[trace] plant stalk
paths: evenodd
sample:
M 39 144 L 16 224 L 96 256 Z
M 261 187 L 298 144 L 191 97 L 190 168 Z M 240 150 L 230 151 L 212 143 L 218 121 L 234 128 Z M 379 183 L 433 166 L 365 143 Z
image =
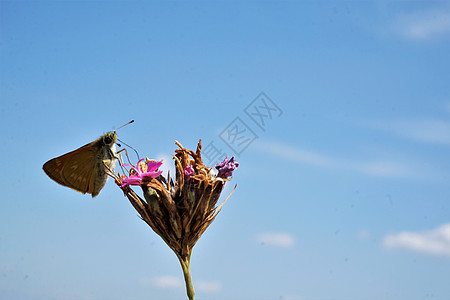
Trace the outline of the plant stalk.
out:
M 189 300 L 194 300 L 195 296 L 195 294 L 190 271 L 190 254 L 188 257 L 184 259 L 179 257 L 179 260 L 181 264 L 184 276 L 186 286 L 186 290 L 187 294 Z

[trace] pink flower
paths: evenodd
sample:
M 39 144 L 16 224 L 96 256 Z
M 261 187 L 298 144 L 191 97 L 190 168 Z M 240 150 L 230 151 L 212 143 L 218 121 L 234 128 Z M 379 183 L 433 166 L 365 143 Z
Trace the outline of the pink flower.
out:
M 193 169 L 192 165 L 190 165 L 185 168 L 184 168 L 183 172 L 187 180 L 189 180 L 189 179 L 193 174 L 194 176 L 195 171 L 194 173 L 194 167 Z
M 134 174 L 122 179 L 122 183 L 121 186 L 122 188 L 129 185 L 140 185 L 144 180 L 148 179 L 155 178 L 161 175 L 163 171 L 158 171 L 158 168 L 162 165 L 162 161 L 156 162 L 158 161 L 149 160 L 146 166 L 144 162 L 146 160 L 141 158 L 135 166 L 128 164 L 124 164 L 124 166 L 129 166 L 134 170 Z

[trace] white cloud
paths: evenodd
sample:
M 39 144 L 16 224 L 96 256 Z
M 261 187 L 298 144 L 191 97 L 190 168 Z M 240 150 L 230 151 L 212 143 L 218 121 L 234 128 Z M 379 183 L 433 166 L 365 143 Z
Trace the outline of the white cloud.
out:
M 175 289 L 182 288 L 184 284 L 181 278 L 173 276 L 161 276 L 155 278 L 151 280 L 152 285 L 153 285 L 159 288 L 168 289 Z
M 450 145 L 450 122 L 442 120 L 428 118 L 426 119 L 403 120 L 374 122 L 371 125 L 376 128 L 386 130 L 403 137 L 420 142 L 427 143 L 444 144 Z
M 414 232 L 408 232 L 406 231 L 388 235 L 383 240 L 383 246 L 387 248 L 401 248 L 423 253 L 434 255 L 439 255 L 450 256 L 450 222 L 428 231 Z
M 199 281 L 195 283 L 195 288 L 199 290 L 199 291 L 206 292 L 216 293 L 221 291 L 222 287 L 222 285 L 220 282 L 216 281 Z
M 418 11 L 410 13 L 398 15 L 392 25 L 394 32 L 408 39 L 415 40 L 425 40 L 438 37 L 450 36 L 450 9 L 447 7 L 442 7 L 440 8 L 435 8 L 423 11 Z
M 279 233 L 273 232 L 264 232 L 266 233 L 261 233 L 257 235 L 256 240 L 260 243 L 266 245 L 281 247 L 289 247 L 293 246 L 295 241 L 294 236 L 288 233 L 278 232 Z

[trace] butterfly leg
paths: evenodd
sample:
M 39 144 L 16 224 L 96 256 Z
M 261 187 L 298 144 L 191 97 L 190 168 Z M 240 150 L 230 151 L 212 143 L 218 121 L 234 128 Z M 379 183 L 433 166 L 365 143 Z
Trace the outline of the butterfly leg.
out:
M 125 151 L 127 157 L 128 157 L 127 153 L 126 148 L 124 148 L 116 152 L 114 156 L 119 162 L 119 164 L 122 170 L 123 174 L 125 174 L 126 169 L 123 168 L 123 163 L 124 165 L 123 158 L 121 152 Z
M 125 148 L 122 149 L 116 153 L 119 153 L 123 151 L 125 151 L 125 154 L 127 158 L 128 163 L 132 165 L 132 164 L 128 155 L 127 149 Z M 123 159 L 122 162 L 123 164 Z
M 126 159 L 127 157 L 128 164 L 133 165 L 130 160 L 127 150 L 127 148 L 124 148 L 115 153 L 117 154 L 116 158 L 119 160 L 119 164 L 121 168 L 124 173 L 130 173 L 127 169 L 123 167 L 124 163 L 123 157 L 121 153 L 122 152 L 124 151 L 125 153 Z

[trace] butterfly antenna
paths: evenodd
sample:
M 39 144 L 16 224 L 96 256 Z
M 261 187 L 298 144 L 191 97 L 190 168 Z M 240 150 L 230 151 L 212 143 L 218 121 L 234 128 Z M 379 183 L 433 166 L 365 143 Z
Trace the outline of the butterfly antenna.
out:
M 118 141 L 119 141 L 125 145 L 130 148 L 136 153 L 138 161 L 140 159 L 139 156 L 139 155 L 136 149 L 135 149 L 121 140 L 119 138 Z
M 130 124 L 134 122 L 134 120 L 131 120 L 131 121 L 119 127 L 112 131 L 114 132 L 121 128 Z

